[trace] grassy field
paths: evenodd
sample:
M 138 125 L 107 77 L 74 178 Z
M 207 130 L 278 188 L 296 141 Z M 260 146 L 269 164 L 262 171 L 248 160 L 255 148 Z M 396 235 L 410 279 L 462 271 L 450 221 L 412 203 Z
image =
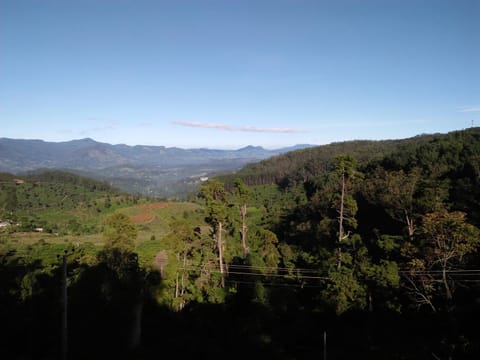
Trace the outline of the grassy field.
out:
M 96 217 L 83 213 L 77 209 L 69 210 L 67 216 L 74 219 L 83 226 L 87 224 L 93 228 L 101 230 L 105 219 L 115 211 L 120 212 L 128 216 L 137 227 L 138 231 L 138 236 L 136 240 L 136 251 L 139 256 L 139 261 L 142 266 L 148 266 L 159 251 L 165 248 L 164 238 L 171 232 L 170 225 L 175 220 L 184 219 L 194 226 L 204 225 L 202 206 L 193 203 L 183 202 L 162 202 L 143 203 L 131 206 L 114 208 L 110 211 L 99 213 Z M 0 239 L 8 243 L 17 250 L 17 255 L 37 257 L 47 265 L 58 261 L 56 254 L 62 254 L 65 249 L 73 247 L 82 249 L 92 256 L 103 247 L 104 240 L 103 233 L 100 231 L 93 234 L 71 235 L 65 235 L 43 232 L 24 232 L 4 233 L 0 235 Z M 46 216 L 53 221 L 57 218 L 65 217 L 66 213 L 51 211 Z
M 171 233 L 170 225 L 174 220 L 184 219 L 195 226 L 204 224 L 202 211 L 200 206 L 196 204 L 184 202 L 158 202 L 156 203 L 146 204 L 125 208 L 119 211 L 130 217 L 131 220 L 136 224 L 139 231 L 136 243 L 136 251 L 139 256 L 139 261 L 141 265 L 148 266 L 159 251 L 167 248 L 164 240 L 167 235 Z

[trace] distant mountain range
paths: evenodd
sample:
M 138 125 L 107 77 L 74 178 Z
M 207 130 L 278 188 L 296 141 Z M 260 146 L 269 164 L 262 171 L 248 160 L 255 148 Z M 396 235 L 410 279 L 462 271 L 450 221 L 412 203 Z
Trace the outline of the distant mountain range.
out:
M 136 145 L 138 146 L 118 145 L 98 142 L 89 138 L 64 142 L 49 142 L 38 140 L 0 138 L 0 171 L 18 174 L 46 169 L 57 169 L 68 170 L 97 179 L 108 181 L 114 186 L 127 191 L 162 197 L 175 197 L 183 193 L 193 190 L 198 183 L 208 177 L 222 173 L 233 172 L 250 163 L 295 150 L 311 147 L 313 145 L 299 145 L 273 150 L 268 150 L 261 147 L 249 146 L 236 150 L 216 150 L 203 148 L 193 149 L 184 149 L 173 147 Z

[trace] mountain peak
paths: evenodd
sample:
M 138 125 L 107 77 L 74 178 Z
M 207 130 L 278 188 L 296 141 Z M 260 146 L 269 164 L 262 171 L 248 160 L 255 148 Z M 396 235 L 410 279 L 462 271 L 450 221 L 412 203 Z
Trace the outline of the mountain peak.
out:
M 237 150 L 238 151 L 243 151 L 260 150 L 266 150 L 263 147 L 259 146 L 247 145 L 249 146 L 246 146 Z
M 66 142 L 68 143 L 80 143 L 89 144 L 93 144 L 98 143 L 93 139 L 88 137 L 86 138 L 79 139 L 68 141 Z

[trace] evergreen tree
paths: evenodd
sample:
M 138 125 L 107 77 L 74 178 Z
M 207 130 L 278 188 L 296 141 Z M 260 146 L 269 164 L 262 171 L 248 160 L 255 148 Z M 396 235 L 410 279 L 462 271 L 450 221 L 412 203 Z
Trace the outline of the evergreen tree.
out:
M 212 226 L 214 237 L 216 239 L 216 243 L 218 254 L 218 260 L 221 277 L 221 286 L 225 288 L 225 268 L 223 252 L 224 254 L 224 246 L 222 236 L 223 228 L 227 218 L 227 200 L 226 196 L 227 194 L 223 183 L 217 180 L 213 179 L 201 187 L 200 192 L 200 196 L 205 199 L 207 210 L 207 216 L 205 220 Z
M 124 214 L 120 213 L 115 213 L 106 219 L 106 228 L 104 232 L 105 244 L 105 248 L 116 248 L 127 251 L 133 251 L 135 239 L 137 238 L 138 231 L 135 226 L 132 222 L 129 217 Z
M 120 308 L 124 308 L 128 314 L 121 314 L 125 316 L 127 347 L 130 351 L 136 348 L 140 345 L 141 333 L 141 320 L 143 308 L 143 295 L 145 288 L 145 271 L 139 267 L 138 255 L 133 251 L 138 232 L 135 226 L 132 222 L 129 217 L 121 213 L 115 213 L 106 219 L 106 228 L 104 233 L 105 245 L 103 251 L 99 252 L 98 257 L 100 263 L 107 268 L 104 291 L 106 298 L 114 299 Z
M 395 220 L 403 223 L 407 226 L 408 236 L 412 241 L 416 228 L 416 219 L 418 215 L 416 212 L 416 200 L 415 196 L 417 191 L 418 185 L 421 179 L 421 174 L 420 169 L 414 168 L 407 173 L 402 170 L 396 171 L 386 171 L 382 168 L 377 168 L 368 178 L 364 183 L 362 194 L 366 198 L 373 203 L 381 206 L 383 210 Z
M 247 226 L 246 222 L 247 208 L 247 203 L 250 196 L 250 192 L 248 188 L 245 184 L 241 179 L 236 179 L 234 184 L 234 188 L 233 192 L 240 211 L 241 223 L 241 236 L 243 256 L 245 258 L 248 254 L 249 250 L 247 244 Z
M 342 264 L 342 244 L 351 234 L 349 229 L 355 229 L 357 226 L 357 221 L 355 216 L 358 209 L 357 204 L 353 196 L 353 187 L 360 176 L 356 169 L 356 162 L 353 157 L 346 155 L 341 155 L 336 158 L 334 178 L 337 183 L 337 192 L 333 195 L 335 196 L 333 206 L 338 215 L 338 233 L 337 266 L 340 268 Z
M 461 278 L 466 276 L 462 272 L 469 255 L 477 252 L 480 241 L 480 231 L 466 221 L 466 214 L 461 212 L 449 212 L 445 210 L 423 215 L 420 240 L 416 247 L 412 247 L 407 254 L 410 259 L 408 263 L 409 271 L 405 275 L 407 288 L 418 305 L 428 304 L 435 312 L 439 306 L 434 304 L 437 299 L 447 306 L 451 306 L 455 290 L 461 283 Z

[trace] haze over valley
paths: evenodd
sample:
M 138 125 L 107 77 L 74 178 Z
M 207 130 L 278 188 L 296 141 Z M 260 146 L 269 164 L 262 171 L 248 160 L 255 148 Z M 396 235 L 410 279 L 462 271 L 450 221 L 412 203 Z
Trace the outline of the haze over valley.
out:
M 19 174 L 48 169 L 56 169 L 75 172 L 99 180 L 103 180 L 114 186 L 126 191 L 155 197 L 172 198 L 183 198 L 190 192 L 195 190 L 201 182 L 215 175 L 233 172 L 247 164 L 290 151 L 309 147 L 313 145 L 301 145 L 273 150 L 267 150 L 261 147 L 248 146 L 237 150 L 191 149 L 171 148 L 160 146 L 142 146 L 114 145 L 97 142 L 92 139 L 85 139 L 56 143 L 39 140 L 29 140 L 0 138 L 0 172 Z

